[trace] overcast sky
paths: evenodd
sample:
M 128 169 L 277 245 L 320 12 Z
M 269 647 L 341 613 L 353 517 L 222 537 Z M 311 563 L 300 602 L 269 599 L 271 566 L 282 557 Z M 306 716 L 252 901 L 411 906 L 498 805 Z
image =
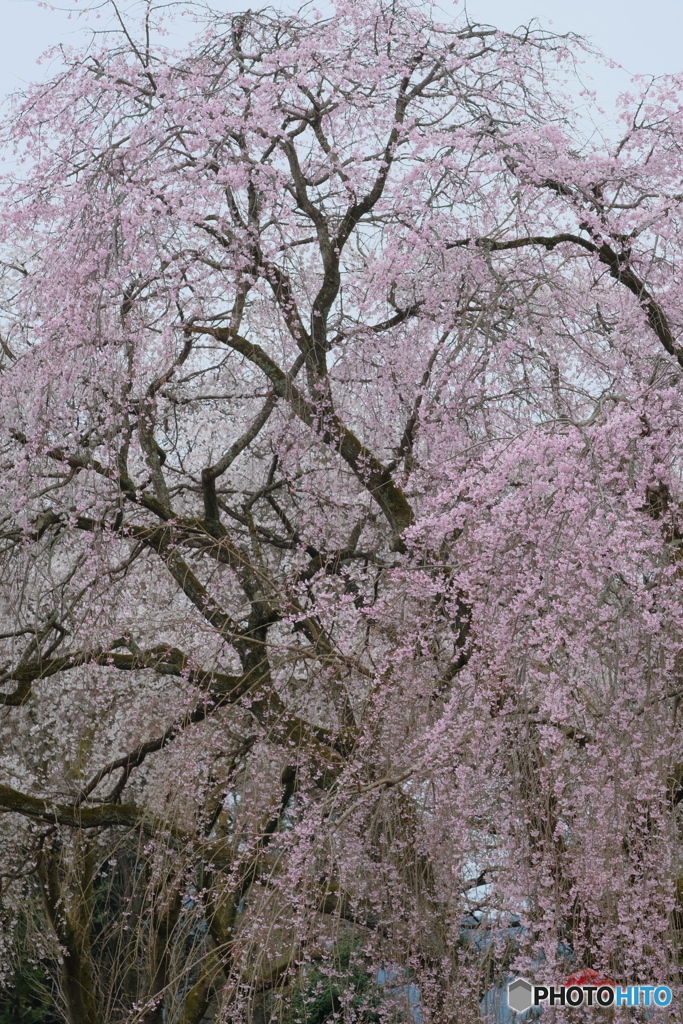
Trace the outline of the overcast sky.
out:
M 683 71 L 683 0 L 534 0 L 466 0 L 471 19 L 494 24 L 503 29 L 511 29 L 536 17 L 558 32 L 573 31 L 588 37 L 604 52 L 631 73 L 658 74 Z M 0 0 L 0 96 L 14 91 L 30 80 L 44 77 L 46 69 L 36 64 L 37 57 L 53 43 L 73 41 L 80 33 L 79 20 L 68 18 L 67 10 L 85 6 L 77 0 L 61 0 L 61 9 L 43 9 L 33 0 Z M 623 73 L 593 70 L 594 83 L 607 102 L 627 79 Z M 269 0 L 215 0 L 214 6 L 225 11 L 265 6 Z M 462 7 L 451 0 L 438 0 L 438 5 L 445 14 L 452 14 Z M 274 6 L 280 6 L 280 0 L 269 1 Z

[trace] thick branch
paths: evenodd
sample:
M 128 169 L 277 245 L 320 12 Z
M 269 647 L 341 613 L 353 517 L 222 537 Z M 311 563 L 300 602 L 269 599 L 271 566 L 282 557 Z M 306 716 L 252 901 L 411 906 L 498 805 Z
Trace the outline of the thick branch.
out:
M 131 828 L 147 824 L 146 831 L 152 831 L 152 820 L 147 818 L 143 812 L 133 805 L 107 804 L 96 807 L 87 807 L 63 804 L 24 794 L 8 786 L 0 784 L 0 812 L 9 812 L 18 813 L 26 817 L 52 824 L 58 824 L 82 829 L 120 826 Z M 173 831 L 173 826 L 164 825 L 164 828 Z
M 210 335 L 243 355 L 262 370 L 270 380 L 276 395 L 288 401 L 295 414 L 308 426 L 315 430 L 324 442 L 338 452 L 381 508 L 393 529 L 396 540 L 396 547 L 400 546 L 398 539 L 405 528 L 413 522 L 413 511 L 404 494 L 391 478 L 390 472 L 369 452 L 352 431 L 345 427 L 336 415 L 330 415 L 322 423 L 314 406 L 308 401 L 285 373 L 260 346 L 252 343 L 230 329 L 193 326 L 192 331 Z
M 227 866 L 232 862 L 229 845 L 222 841 L 206 841 L 133 805 L 108 803 L 95 807 L 61 803 L 24 794 L 8 786 L 0 785 L 0 813 L 16 813 L 33 820 L 79 829 L 121 827 L 129 829 L 140 828 L 147 836 L 162 835 L 174 840 L 186 851 L 191 847 L 217 867 Z
M 116 649 L 104 650 L 100 648 L 73 652 L 43 660 L 37 660 L 18 667 L 9 678 L 20 683 L 11 694 L 0 694 L 0 704 L 8 706 L 19 706 L 27 702 L 31 694 L 31 684 L 35 681 L 48 678 L 59 672 L 66 671 L 89 664 L 115 667 L 120 670 L 129 671 L 151 669 L 162 675 L 182 676 L 190 682 L 212 691 L 230 693 L 240 690 L 241 677 L 199 669 L 189 669 L 187 656 L 177 649 L 163 646 L 126 655 Z
M 570 243 L 580 246 L 588 252 L 597 255 L 600 261 L 608 267 L 613 278 L 627 288 L 639 301 L 646 314 L 649 325 L 660 341 L 667 352 L 683 367 L 683 348 L 676 342 L 666 315 L 663 309 L 648 290 L 644 282 L 632 268 L 630 252 L 617 253 L 608 243 L 600 239 L 593 241 L 571 233 L 562 233 L 554 236 L 530 236 L 504 241 L 496 241 L 484 238 L 468 238 L 448 243 L 446 248 L 466 247 L 470 245 L 490 251 L 503 251 L 532 246 L 541 246 L 550 250 L 563 243 Z
M 211 524 L 220 522 L 220 517 L 215 485 L 215 480 L 227 470 L 232 463 L 239 455 L 257 436 L 268 420 L 276 404 L 277 397 L 274 393 L 268 397 L 262 408 L 243 435 L 237 439 L 220 460 L 213 465 L 205 468 L 202 472 L 202 482 L 206 521 Z
M 77 472 L 84 471 L 92 471 L 116 484 L 124 496 L 132 502 L 152 512 L 165 522 L 174 516 L 172 509 L 154 496 L 137 490 L 132 480 L 124 473 L 108 468 L 95 459 L 89 454 L 78 454 L 66 452 L 58 446 L 53 446 L 42 453 L 47 457 L 57 462 L 64 463 Z M 27 438 L 22 432 L 12 431 L 12 437 L 22 444 L 27 444 Z

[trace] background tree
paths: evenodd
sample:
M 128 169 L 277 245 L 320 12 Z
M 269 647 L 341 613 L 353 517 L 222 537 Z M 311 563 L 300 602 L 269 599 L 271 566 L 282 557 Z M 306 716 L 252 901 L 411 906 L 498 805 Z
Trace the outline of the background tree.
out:
M 202 12 L 194 43 L 176 54 L 157 42 L 153 11 L 83 52 L 68 53 L 56 78 L 24 96 L 2 130 L 15 162 L 2 183 L 2 694 L 2 907 L 8 985 L 30 959 L 61 1018 L 72 1022 L 406 1020 L 457 1022 L 474 1019 L 487 989 L 510 969 L 554 981 L 582 966 L 624 981 L 678 981 L 678 805 L 683 792 L 679 503 L 681 499 L 681 110 L 677 79 L 648 85 L 624 100 L 619 134 L 600 135 L 570 97 L 578 42 L 531 30 L 511 36 L 464 21 L 440 25 L 426 6 L 345 2 L 327 19 L 265 12 L 226 17 Z

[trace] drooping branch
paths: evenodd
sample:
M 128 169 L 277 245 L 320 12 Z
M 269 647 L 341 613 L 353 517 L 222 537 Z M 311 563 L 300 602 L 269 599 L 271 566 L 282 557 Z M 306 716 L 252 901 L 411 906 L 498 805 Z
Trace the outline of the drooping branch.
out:
M 223 908 L 213 907 L 207 922 L 215 947 L 206 958 L 198 980 L 187 993 L 183 1013 L 180 1019 L 181 1024 L 198 1024 L 209 1007 L 216 980 L 221 973 L 228 975 L 230 956 L 235 949 L 234 937 L 238 926 L 238 909 L 261 874 L 263 855 L 281 824 L 285 813 L 298 784 L 298 774 L 294 765 L 287 765 L 281 775 L 282 790 L 278 809 L 265 826 L 256 842 L 254 852 L 239 871 L 232 891 Z
M 83 1024 L 100 1024 L 91 956 L 90 915 L 95 860 L 92 849 L 86 849 L 80 880 L 82 889 L 76 908 L 68 906 L 60 876 L 61 852 L 58 846 L 52 849 L 41 849 L 38 859 L 37 872 L 41 891 L 48 917 L 63 952 L 60 971 L 63 994 L 71 1019 Z

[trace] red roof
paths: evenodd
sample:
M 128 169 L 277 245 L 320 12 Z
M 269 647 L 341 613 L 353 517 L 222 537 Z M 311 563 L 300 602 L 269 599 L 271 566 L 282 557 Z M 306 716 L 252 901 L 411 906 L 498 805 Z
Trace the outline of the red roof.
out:
M 580 986 L 588 985 L 591 986 L 607 986 L 616 987 L 616 983 L 602 974 L 592 969 L 584 969 L 570 975 L 564 985 L 568 987 L 573 985 Z

